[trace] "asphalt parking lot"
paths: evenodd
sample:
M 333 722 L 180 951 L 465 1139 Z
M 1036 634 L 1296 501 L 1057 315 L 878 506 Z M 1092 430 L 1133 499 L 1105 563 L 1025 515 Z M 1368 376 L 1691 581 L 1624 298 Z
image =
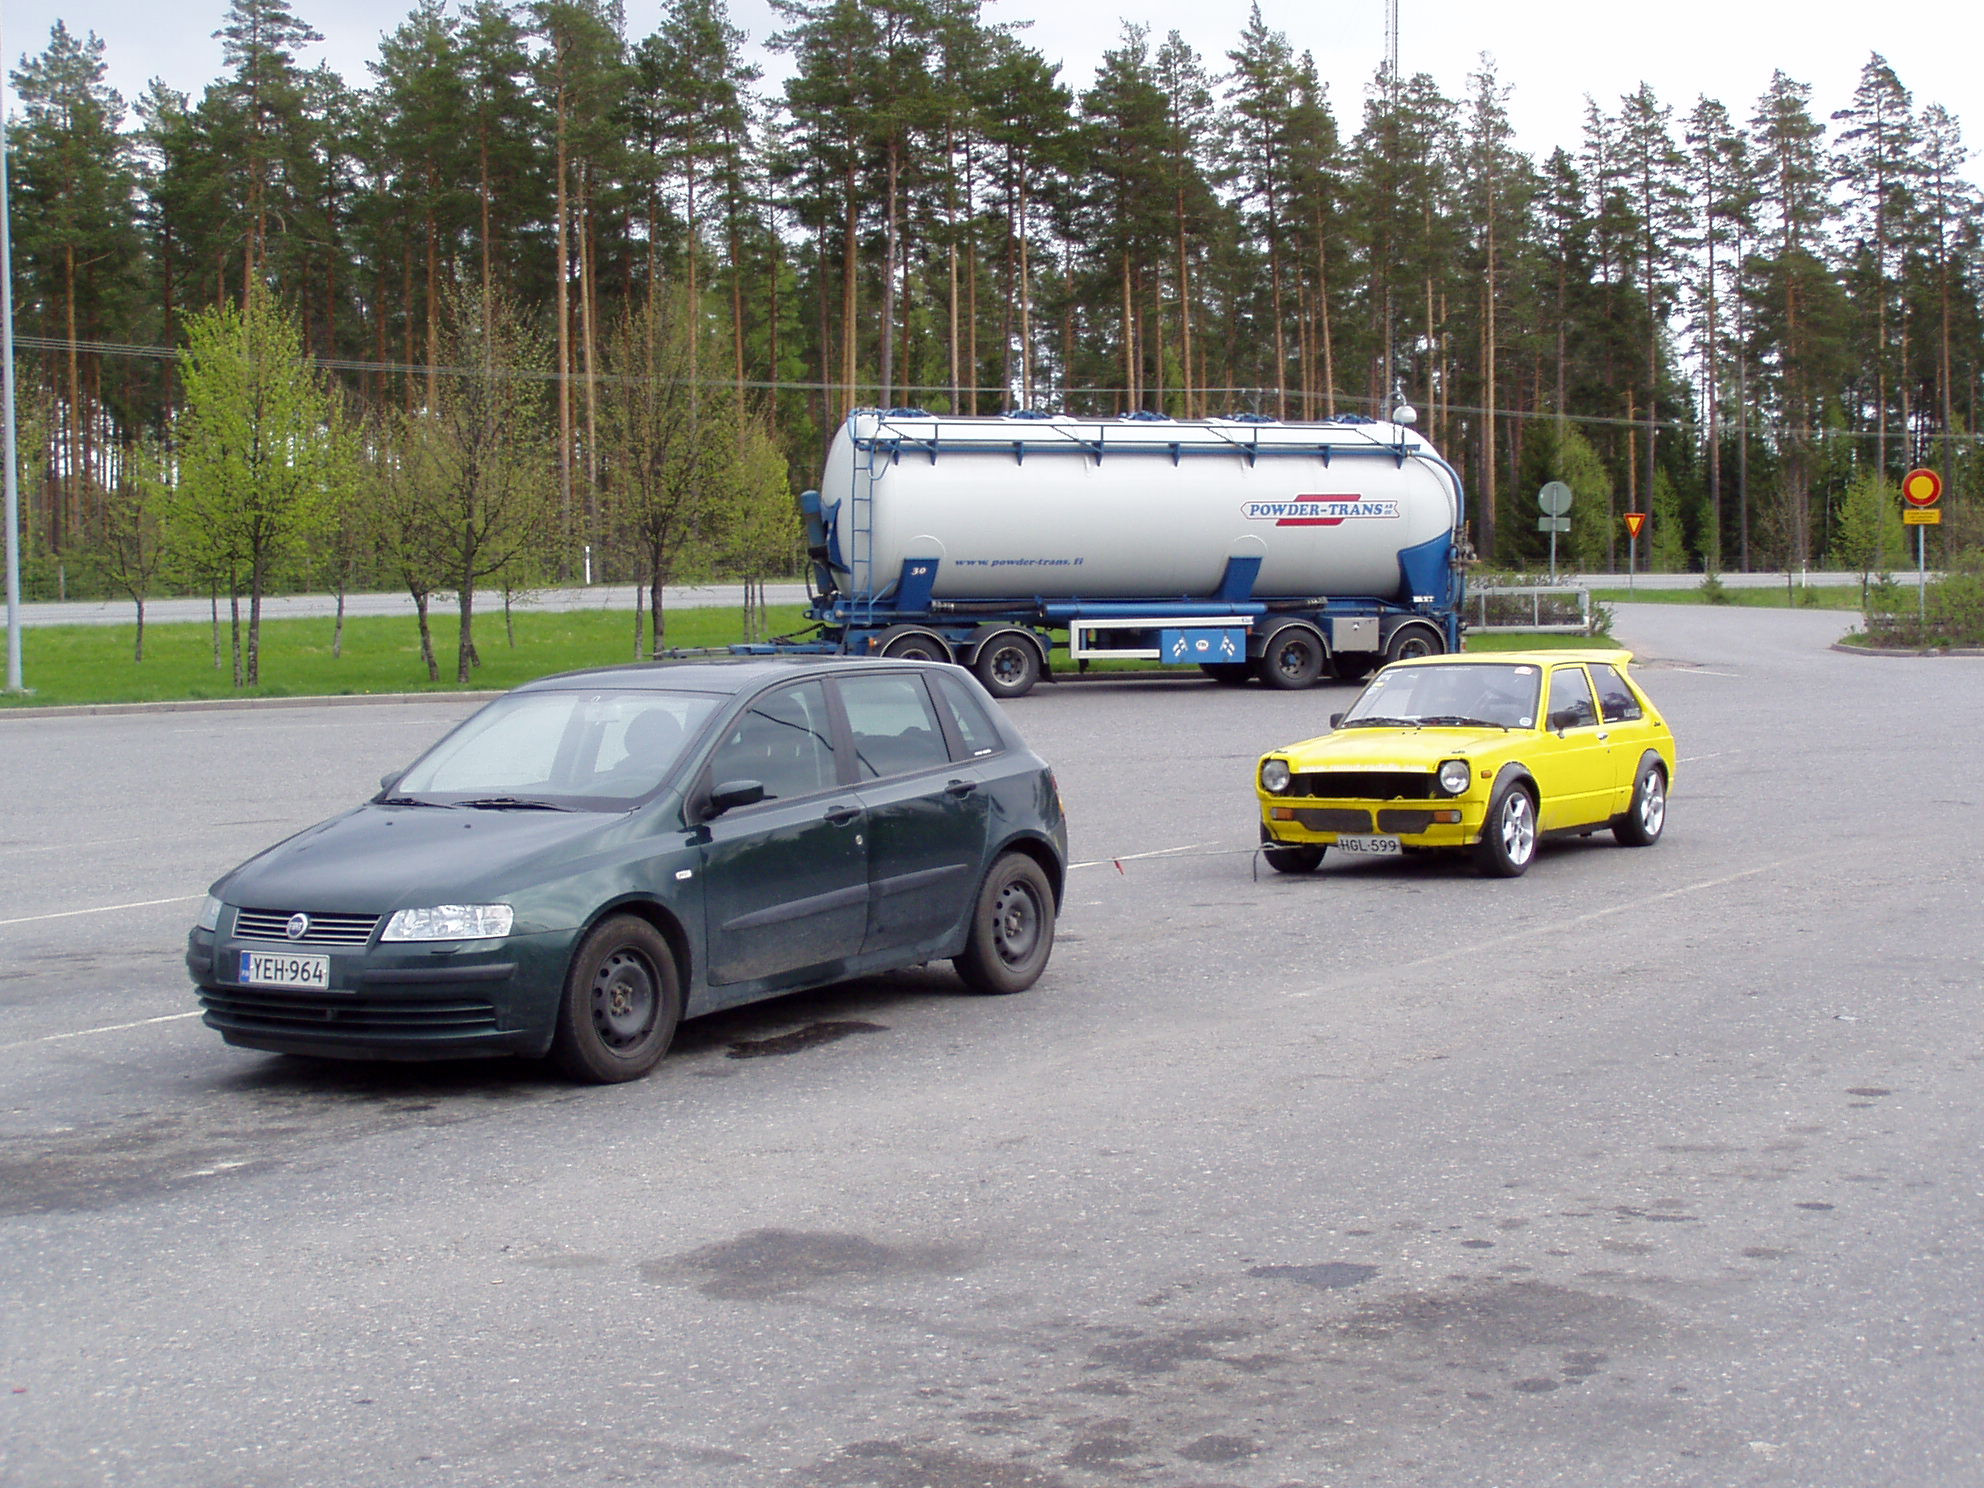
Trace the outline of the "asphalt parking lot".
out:
M 1620 606 L 1617 626 L 1681 741 L 1666 839 L 1650 851 L 1591 841 L 1546 848 L 1524 879 L 1494 882 L 1444 862 L 1329 863 L 1311 879 L 1254 875 L 1250 763 L 1260 750 L 1318 731 L 1351 689 L 1282 694 L 1174 680 L 1079 681 L 1006 705 L 1062 779 L 1076 867 L 1053 965 L 1029 994 L 980 1000 L 938 968 L 801 995 L 693 1022 L 647 1082 L 581 1090 L 524 1063 L 344 1067 L 231 1051 L 199 1023 L 179 955 L 207 881 L 262 845 L 353 802 L 471 707 L 457 702 L 0 719 L 0 1485 L 609 1484 L 975 1488 L 1320 1488 L 1324 1485 L 1971 1484 L 1984 1479 L 1984 1215 L 1979 877 L 1984 874 L 1984 660 L 1860 658 L 1830 651 L 1838 614 Z

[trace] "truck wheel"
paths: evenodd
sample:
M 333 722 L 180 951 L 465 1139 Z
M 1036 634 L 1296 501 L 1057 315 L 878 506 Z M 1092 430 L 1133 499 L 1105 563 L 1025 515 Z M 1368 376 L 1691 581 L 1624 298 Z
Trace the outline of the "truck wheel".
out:
M 1417 624 L 1403 625 L 1393 633 L 1386 643 L 1385 660 L 1389 662 L 1441 654 L 1446 651 L 1444 640 L 1433 627 Z
M 1009 699 L 1026 695 L 1040 679 L 1043 670 L 1040 650 L 1025 632 L 1007 631 L 992 636 L 980 646 L 974 658 L 971 669 L 988 692 L 996 698 Z
M 1256 673 L 1265 685 L 1280 690 L 1300 690 L 1313 686 L 1320 677 L 1325 661 L 1323 642 L 1314 631 L 1303 625 L 1288 625 L 1270 635 L 1264 646 L 1262 655 L 1255 663 Z
M 887 659 L 905 659 L 950 662 L 952 658 L 948 647 L 941 637 L 922 628 L 904 626 L 893 628 L 884 632 L 878 654 Z
M 1252 667 L 1245 663 L 1200 663 L 1200 671 L 1220 685 L 1231 686 L 1244 685 L 1253 675 Z

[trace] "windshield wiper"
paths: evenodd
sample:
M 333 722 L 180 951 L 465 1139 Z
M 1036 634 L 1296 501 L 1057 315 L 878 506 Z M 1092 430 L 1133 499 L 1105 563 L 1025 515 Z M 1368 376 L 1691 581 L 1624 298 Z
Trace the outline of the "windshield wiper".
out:
M 546 801 L 508 796 L 493 796 L 491 797 L 467 799 L 453 803 L 461 807 L 479 809 L 520 809 L 529 810 L 566 811 L 571 809 Z
M 400 806 L 445 807 L 448 803 L 427 800 L 419 797 L 403 795 L 394 795 L 379 797 L 373 804 Z
M 1418 726 L 1418 720 L 1386 716 L 1365 716 L 1359 718 L 1343 720 L 1339 727 L 1369 727 L 1384 726 L 1409 728 Z
M 1490 720 L 1464 715 L 1430 715 L 1419 720 L 1420 726 L 1487 727 L 1498 727 L 1507 731 L 1510 726 Z

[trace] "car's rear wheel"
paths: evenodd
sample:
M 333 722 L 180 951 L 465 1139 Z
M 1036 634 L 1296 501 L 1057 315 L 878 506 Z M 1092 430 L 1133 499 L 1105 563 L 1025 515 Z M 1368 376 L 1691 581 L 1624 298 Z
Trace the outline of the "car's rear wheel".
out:
M 569 1077 L 591 1083 L 614 1083 L 638 1078 L 650 1071 L 666 1052 L 681 1016 L 681 993 L 672 952 L 663 936 L 649 922 L 629 914 L 608 918 L 587 934 L 573 957 L 557 1019 L 551 1051 L 552 1064 Z
M 1524 873 L 1533 859 L 1537 842 L 1536 802 L 1523 785 L 1510 781 L 1501 787 L 1491 801 L 1481 840 L 1474 851 L 1478 870 L 1485 876 L 1514 877 Z
M 1325 856 L 1325 848 L 1318 845 L 1285 845 L 1264 847 L 1263 855 L 1270 868 L 1279 873 L 1293 875 L 1309 874 L 1319 868 Z
M 1024 853 L 1010 852 L 996 860 L 984 883 L 974 907 L 970 933 L 964 953 L 953 959 L 953 968 L 971 991 L 993 995 L 1016 993 L 1031 987 L 1043 971 L 1051 954 L 1055 925 L 1055 900 L 1050 882 L 1038 864 Z
M 1627 812 L 1612 824 L 1613 835 L 1621 845 L 1640 847 L 1650 846 L 1658 841 L 1664 828 L 1666 801 L 1666 784 L 1664 770 L 1656 763 L 1648 761 L 1642 764 L 1636 780 L 1632 799 Z

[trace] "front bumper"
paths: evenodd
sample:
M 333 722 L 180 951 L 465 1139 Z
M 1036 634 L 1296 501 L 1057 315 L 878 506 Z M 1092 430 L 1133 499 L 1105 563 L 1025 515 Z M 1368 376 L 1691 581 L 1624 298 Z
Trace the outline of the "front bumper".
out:
M 231 1044 L 271 1052 L 369 1059 L 419 1059 L 514 1054 L 537 1057 L 548 1049 L 576 931 L 516 935 L 491 941 L 330 948 L 329 988 L 243 986 L 230 972 L 243 950 L 269 950 L 269 946 L 195 929 L 189 936 L 185 962 L 204 1011 L 203 1021 Z
M 1260 801 L 1263 840 L 1292 845 L 1333 845 L 1340 835 L 1376 835 L 1396 837 L 1405 845 L 1427 848 L 1462 848 L 1480 841 L 1487 810 L 1487 802 L 1463 797 L 1413 801 L 1300 798 L 1262 795 Z

